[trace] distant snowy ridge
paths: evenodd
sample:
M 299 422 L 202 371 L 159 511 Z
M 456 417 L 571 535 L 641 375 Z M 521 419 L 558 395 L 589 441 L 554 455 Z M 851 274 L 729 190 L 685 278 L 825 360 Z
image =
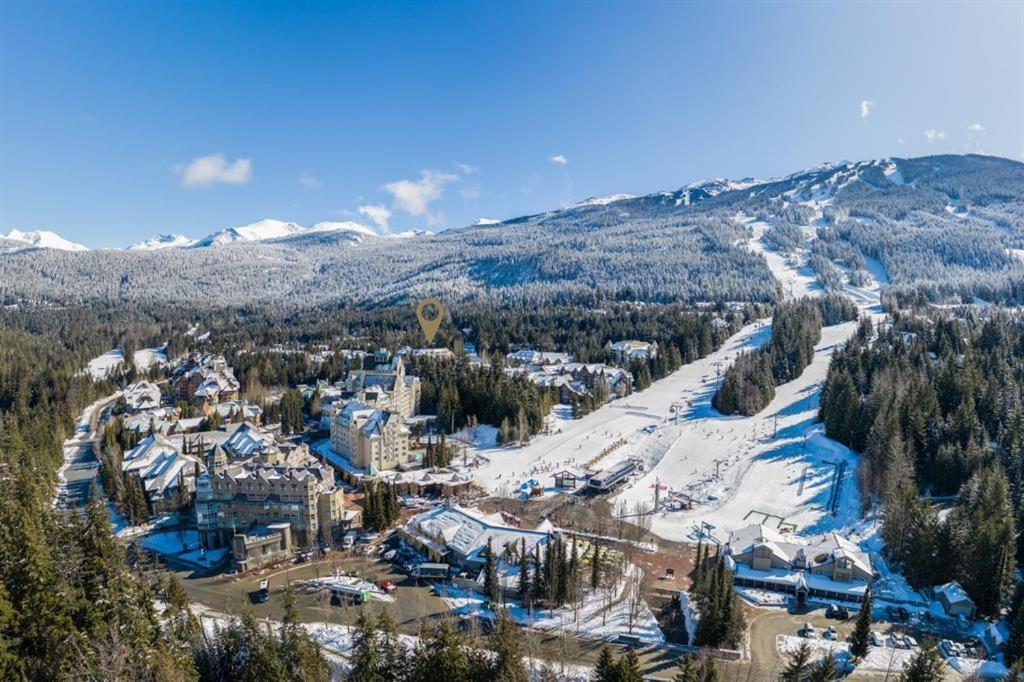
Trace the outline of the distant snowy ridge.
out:
M 501 220 L 483 217 L 476 219 L 472 226 L 485 226 L 499 224 L 502 222 Z
M 580 208 L 592 206 L 605 206 L 612 203 L 636 198 L 636 195 L 624 193 L 618 193 L 602 197 L 590 197 L 574 205 L 573 208 Z
M 271 219 L 265 219 L 248 225 L 228 228 L 210 235 L 194 243 L 191 248 L 202 248 L 241 242 L 260 242 L 274 240 L 278 241 L 318 233 L 348 233 L 354 237 L 353 241 L 360 242 L 367 238 L 376 238 L 382 236 L 370 227 L 352 221 L 336 222 L 320 222 L 309 228 L 294 223 Z
M 144 250 L 149 251 L 170 248 L 185 248 L 195 244 L 194 240 L 183 235 L 173 234 L 158 234 L 146 240 L 132 245 L 128 250 Z
M 7 235 L 0 234 L 0 238 L 25 245 L 15 248 L 40 248 L 69 251 L 88 251 L 88 247 L 68 240 L 51 231 L 22 231 L 13 228 Z

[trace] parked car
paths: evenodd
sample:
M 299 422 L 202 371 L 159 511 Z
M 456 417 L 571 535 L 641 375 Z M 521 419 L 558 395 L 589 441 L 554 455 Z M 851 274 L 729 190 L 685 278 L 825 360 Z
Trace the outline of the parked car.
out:
M 915 649 L 918 645 L 917 640 L 912 636 L 906 635 L 904 639 L 906 648 L 909 649 Z
M 839 605 L 829 604 L 826 609 L 826 617 L 833 618 L 840 620 L 847 620 L 849 617 L 849 612 L 846 607 Z
M 397 588 L 394 584 L 387 580 L 380 580 L 379 586 L 384 592 L 390 594 L 396 591 Z
M 885 636 L 880 633 L 874 630 L 871 634 L 871 645 L 878 647 L 882 647 L 886 646 L 886 640 Z
M 809 639 L 817 639 L 817 634 L 814 628 L 810 622 L 805 622 L 802 627 L 798 634 L 803 637 Z
M 824 638 L 833 641 L 837 640 L 838 636 L 838 630 L 833 626 L 829 626 L 824 632 Z

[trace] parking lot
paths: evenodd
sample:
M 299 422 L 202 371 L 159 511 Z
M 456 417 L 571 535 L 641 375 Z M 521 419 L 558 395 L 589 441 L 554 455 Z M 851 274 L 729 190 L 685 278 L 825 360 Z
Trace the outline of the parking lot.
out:
M 220 575 L 193 578 L 190 572 L 177 572 L 178 576 L 193 601 L 225 613 L 236 613 L 248 603 L 257 617 L 279 619 L 284 615 L 279 599 L 285 587 L 290 582 L 296 594 L 296 600 L 302 620 L 344 624 L 353 624 L 359 612 L 359 607 L 347 604 L 332 607 L 327 587 L 313 588 L 307 581 L 326 577 L 335 573 L 358 576 L 378 585 L 384 579 L 397 586 L 390 601 L 371 599 L 367 606 L 374 614 L 387 609 L 398 623 L 401 631 L 408 634 L 418 634 L 420 620 L 445 616 L 450 612 L 443 601 L 432 594 L 428 586 L 419 585 L 399 568 L 384 560 L 377 554 L 366 556 L 351 550 L 331 552 L 324 560 L 283 566 L 242 576 Z M 269 597 L 265 602 L 251 604 L 249 594 L 256 592 L 264 578 L 270 581 Z
M 769 677 L 774 677 L 785 663 L 778 651 L 778 636 L 783 635 L 793 637 L 801 636 L 806 622 L 814 628 L 816 638 L 821 639 L 828 628 L 835 628 L 835 641 L 844 642 L 852 634 L 858 612 L 851 607 L 848 620 L 840 620 L 827 617 L 824 607 L 801 613 L 794 613 L 777 609 L 758 609 L 751 619 L 750 636 L 752 663 L 756 669 Z M 894 651 L 906 650 L 907 635 L 919 644 L 928 638 L 937 644 L 944 638 L 943 633 L 924 629 L 929 624 L 918 618 L 906 622 L 899 622 L 898 615 L 894 613 L 897 622 L 882 619 L 886 609 L 875 609 L 871 630 L 880 637 L 880 645 Z M 856 678 L 885 678 L 884 672 L 858 670 L 852 676 Z M 964 679 L 953 668 L 946 667 L 947 679 L 954 680 Z

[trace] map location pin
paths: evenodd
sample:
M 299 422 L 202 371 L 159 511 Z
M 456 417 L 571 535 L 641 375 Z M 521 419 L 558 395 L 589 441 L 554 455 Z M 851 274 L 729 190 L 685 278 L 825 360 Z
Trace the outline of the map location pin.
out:
M 432 342 L 442 322 L 444 314 L 444 308 L 438 300 L 433 298 L 426 298 L 419 301 L 416 308 L 416 314 L 428 344 Z

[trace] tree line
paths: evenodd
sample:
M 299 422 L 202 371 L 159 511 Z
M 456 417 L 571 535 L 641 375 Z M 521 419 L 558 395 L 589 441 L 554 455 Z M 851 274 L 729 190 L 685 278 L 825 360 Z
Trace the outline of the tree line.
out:
M 1021 532 L 1024 484 L 1024 322 L 1019 314 L 966 308 L 955 311 L 920 310 L 894 313 L 891 320 L 875 328 L 865 320 L 846 347 L 835 352 L 821 396 L 819 415 L 828 435 L 862 454 L 861 485 L 865 500 L 884 500 L 883 528 L 887 557 L 898 564 L 913 587 L 923 587 L 958 579 L 983 615 L 996 615 L 1011 589 L 1013 572 L 1024 554 Z M 956 494 L 953 509 L 942 517 L 928 496 Z
M 779 303 L 776 307 L 772 320 L 771 335 L 766 345 L 754 351 L 741 353 L 726 371 L 712 400 L 712 405 L 723 414 L 739 414 L 750 416 L 759 412 L 775 397 L 775 387 L 799 377 L 803 370 L 813 359 L 815 346 L 820 339 L 823 321 L 833 324 L 846 320 L 856 319 L 856 308 L 846 297 L 839 294 L 832 294 L 817 299 L 807 298 Z

